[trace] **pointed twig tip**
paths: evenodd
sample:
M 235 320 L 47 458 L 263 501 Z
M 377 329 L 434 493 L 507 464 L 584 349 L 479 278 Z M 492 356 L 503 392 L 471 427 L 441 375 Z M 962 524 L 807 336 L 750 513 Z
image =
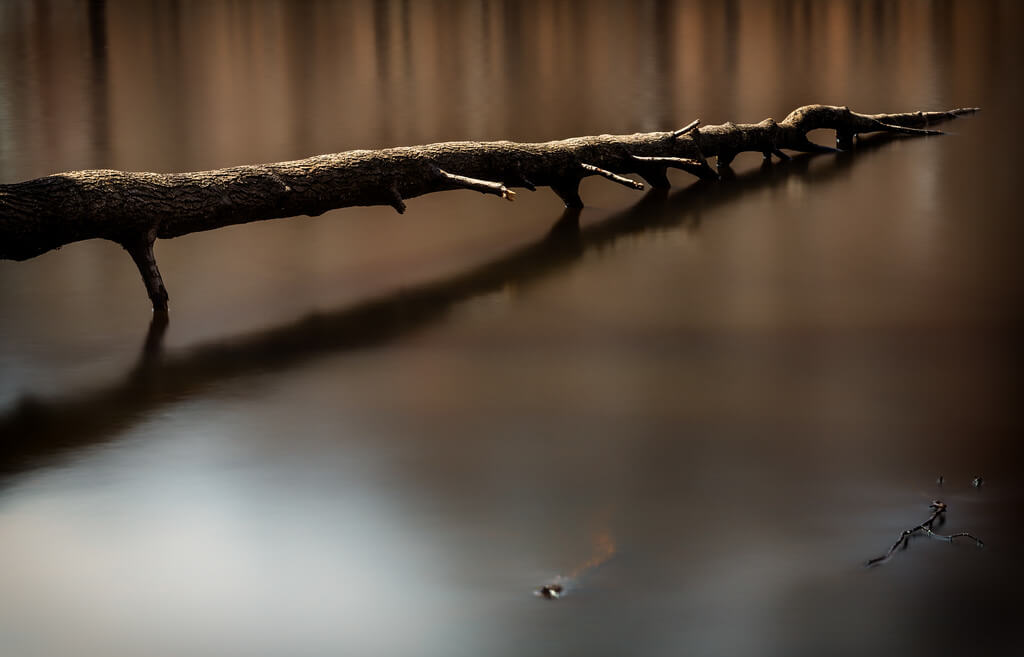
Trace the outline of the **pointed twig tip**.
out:
M 580 167 L 585 171 L 592 175 L 599 175 L 607 179 L 620 184 L 624 186 L 643 191 L 644 187 L 642 183 L 590 164 L 584 163 L 580 163 Z

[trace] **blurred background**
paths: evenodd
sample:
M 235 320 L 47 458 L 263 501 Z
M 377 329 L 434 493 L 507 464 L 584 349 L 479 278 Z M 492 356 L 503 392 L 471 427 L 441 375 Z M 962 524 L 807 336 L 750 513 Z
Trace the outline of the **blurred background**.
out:
M 780 119 L 803 103 L 843 104 L 867 113 L 983 107 L 982 113 L 947 124 L 945 137 L 864 141 L 853 154 L 805 157 L 763 168 L 758 153 L 737 157 L 734 178 L 706 186 L 677 171 L 669 194 L 633 191 L 593 178 L 584 181 L 580 232 L 552 230 L 564 212 L 551 190 L 520 193 L 512 204 L 461 190 L 412 199 L 405 215 L 373 207 L 229 228 L 156 243 L 157 257 L 171 296 L 171 324 L 152 326 L 149 302 L 130 257 L 110 242 L 84 241 L 23 263 L 0 262 L 0 650 L 19 656 L 486 655 L 704 655 L 1019 654 L 1015 614 L 1022 578 L 1020 371 L 1019 171 L 1023 5 L 1009 0 L 524 2 L 44 1 L 0 2 L 0 184 L 86 167 L 176 172 L 293 159 L 326 152 L 465 139 L 548 140 L 582 135 L 675 129 L 699 117 L 706 124 Z M 879 568 L 861 567 L 929 513 L 936 497 L 950 504 L 944 532 L 969 531 L 985 539 L 986 548 L 919 539 Z M 563 600 L 539 601 L 530 592 L 560 575 L 569 578 Z

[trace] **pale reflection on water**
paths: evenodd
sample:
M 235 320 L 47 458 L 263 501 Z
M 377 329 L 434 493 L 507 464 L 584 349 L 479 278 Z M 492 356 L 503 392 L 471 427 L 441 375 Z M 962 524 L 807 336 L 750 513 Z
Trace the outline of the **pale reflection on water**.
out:
M 24 263 L 0 262 L 0 649 L 5 655 L 462 655 L 577 654 L 704 655 L 1017 654 L 1015 606 L 1020 586 L 1020 420 L 1015 410 L 1020 323 L 1015 134 L 1003 131 L 1020 105 L 1020 7 L 1003 2 L 754 2 L 527 3 L 481 2 L 285 3 L 8 2 L 0 6 L 0 183 L 76 168 L 188 170 L 355 148 L 466 138 L 540 139 L 677 127 L 693 119 L 755 121 L 819 100 L 872 112 L 982 105 L 984 113 L 952 124 L 949 138 L 867 143 L 852 156 L 805 158 L 759 171 L 755 155 L 738 158 L 735 179 L 708 187 L 678 176 L 671 195 L 638 194 L 589 179 L 579 233 L 566 230 L 558 200 L 547 191 L 520 194 L 514 205 L 455 191 L 414 200 L 403 217 L 386 208 L 360 208 L 179 238 L 156 247 L 172 297 L 172 320 L 144 350 L 150 314 L 132 262 L 114 245 L 84 242 Z M 988 547 L 918 540 L 879 569 L 860 567 L 926 514 L 935 496 L 950 504 L 946 530 L 976 532 Z M 564 599 L 545 602 L 530 593 L 560 575 L 570 577 Z

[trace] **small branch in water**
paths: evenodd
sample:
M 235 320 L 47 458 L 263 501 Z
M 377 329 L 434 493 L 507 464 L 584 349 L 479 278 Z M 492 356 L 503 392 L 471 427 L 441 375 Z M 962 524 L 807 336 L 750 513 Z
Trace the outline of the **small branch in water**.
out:
M 978 547 L 985 547 L 981 539 L 967 532 L 961 532 L 950 535 L 941 535 L 934 532 L 932 528 L 935 523 L 943 518 L 948 506 L 940 500 L 934 500 L 930 506 L 932 512 L 929 518 L 915 527 L 904 530 L 896 541 L 884 555 L 870 559 L 864 564 L 868 568 L 883 563 L 889 559 L 895 551 L 902 546 L 906 546 L 910 537 L 916 533 L 921 532 L 933 538 L 953 543 L 953 539 L 961 537 L 969 538 L 975 541 Z
M 155 240 L 155 231 L 151 231 L 141 239 L 128 239 L 121 243 L 122 247 L 130 254 L 141 275 L 151 301 L 154 313 L 167 313 L 169 296 L 165 287 L 154 256 L 153 247 Z
M 230 167 L 213 171 L 163 173 L 99 170 L 58 173 L 33 180 L 0 185 L 0 260 L 25 260 L 77 241 L 96 238 L 112 240 L 124 246 L 136 262 L 155 311 L 167 311 L 167 295 L 152 253 L 152 241 L 244 223 L 303 215 L 318 216 L 329 210 L 347 207 L 389 205 L 402 214 L 409 199 L 444 190 L 467 189 L 512 200 L 516 193 L 509 186 L 551 187 L 568 209 L 583 209 L 578 184 L 583 177 L 598 175 L 631 188 L 642 189 L 643 184 L 624 175 L 638 174 L 660 190 L 670 186 L 665 170 L 672 167 L 711 181 L 720 177 L 706 162 L 716 156 L 718 172 L 732 178 L 729 164 L 738 153 L 756 152 L 786 159 L 784 151 L 833 152 L 837 149 L 810 142 L 806 134 L 818 129 L 836 130 L 838 146 L 848 150 L 859 135 L 880 132 L 911 135 L 941 134 L 929 125 L 975 111 L 968 107 L 949 111 L 870 115 L 853 112 L 847 107 L 808 105 L 796 109 L 780 122 L 768 118 L 756 124 L 701 125 L 697 120 L 675 131 L 577 137 L 541 143 L 491 142 L 453 142 L 319 155 L 296 161 Z

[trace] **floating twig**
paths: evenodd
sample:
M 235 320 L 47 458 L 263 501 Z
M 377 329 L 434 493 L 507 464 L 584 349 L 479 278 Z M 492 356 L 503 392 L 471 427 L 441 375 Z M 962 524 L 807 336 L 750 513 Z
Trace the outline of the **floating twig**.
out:
M 969 538 L 975 541 L 978 547 L 984 547 L 983 540 L 967 532 L 960 532 L 949 535 L 943 535 L 935 533 L 932 528 L 937 521 L 943 518 L 948 508 L 946 504 L 938 499 L 929 504 L 932 512 L 928 519 L 914 527 L 903 531 L 897 540 L 884 555 L 870 559 L 864 565 L 870 567 L 883 563 L 889 559 L 895 551 L 902 546 L 906 546 L 910 537 L 916 533 L 921 532 L 933 538 L 952 543 L 955 538 Z

